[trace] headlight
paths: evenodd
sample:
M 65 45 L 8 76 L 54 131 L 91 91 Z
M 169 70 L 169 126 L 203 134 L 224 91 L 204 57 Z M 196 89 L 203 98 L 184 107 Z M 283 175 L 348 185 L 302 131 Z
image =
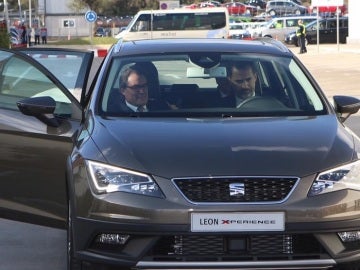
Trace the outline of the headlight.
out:
M 92 186 L 96 193 L 107 193 L 116 192 L 120 191 L 156 197 L 164 197 L 159 187 L 151 177 L 145 174 L 140 173 L 109 165 L 92 161 L 87 161 L 87 166 L 90 174 L 91 182 Z
M 309 196 L 312 196 L 329 192 L 337 191 L 343 189 L 349 189 L 360 190 L 360 160 L 359 160 L 352 163 L 348 164 L 320 173 L 313 183 L 311 188 L 309 192 Z

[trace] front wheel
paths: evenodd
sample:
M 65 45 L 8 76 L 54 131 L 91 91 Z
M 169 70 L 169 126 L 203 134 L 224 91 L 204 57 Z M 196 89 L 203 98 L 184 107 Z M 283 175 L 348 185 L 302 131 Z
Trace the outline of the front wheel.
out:
M 68 207 L 68 219 L 67 238 L 67 270 L 83 270 L 81 261 L 77 259 L 74 256 L 73 243 L 73 239 L 72 220 L 71 205 L 69 200 Z
M 348 263 L 340 264 L 333 269 L 335 270 L 360 270 L 360 262 L 354 262 L 352 263 Z
M 270 10 L 269 12 L 270 16 L 275 16 L 276 14 L 275 10 Z

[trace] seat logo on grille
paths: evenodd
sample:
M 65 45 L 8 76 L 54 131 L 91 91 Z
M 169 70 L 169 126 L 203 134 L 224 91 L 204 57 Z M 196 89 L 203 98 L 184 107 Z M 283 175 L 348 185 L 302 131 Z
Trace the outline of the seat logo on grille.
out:
M 231 183 L 229 184 L 230 196 L 244 196 L 245 194 L 245 187 L 244 183 Z

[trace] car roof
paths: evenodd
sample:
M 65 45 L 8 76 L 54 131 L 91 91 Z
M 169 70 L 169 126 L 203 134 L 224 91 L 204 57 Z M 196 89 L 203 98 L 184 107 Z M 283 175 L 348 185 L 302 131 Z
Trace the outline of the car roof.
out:
M 319 20 L 319 24 L 320 22 L 329 21 L 333 21 L 338 19 L 336 17 L 332 17 L 330 18 L 320 18 Z M 316 24 L 317 24 L 317 20 L 316 20 L 314 21 L 313 21 L 307 24 L 306 27 L 307 28 L 311 27 Z M 339 17 L 339 21 L 342 20 L 346 20 L 349 18 L 347 17 Z
M 284 16 L 272 18 L 270 21 L 287 20 L 296 19 L 315 18 L 315 19 L 317 18 L 316 15 L 293 15 L 289 16 Z
M 140 15 L 141 14 L 160 14 L 179 13 L 206 13 L 211 12 L 209 13 L 216 12 L 221 12 L 226 11 L 228 10 L 224 7 L 206 7 L 208 8 L 203 8 L 194 10 L 181 8 L 168 9 L 150 10 L 141 10 L 137 13 Z
M 297 6 L 303 6 L 301 5 L 296 2 L 289 0 L 271 0 L 266 3 L 272 3 L 270 4 L 274 3 L 278 3 L 278 4 L 280 3 L 289 2 Z
M 114 47 L 113 54 L 122 56 L 131 55 L 139 55 L 155 53 L 182 53 L 201 52 L 205 51 L 210 52 L 235 52 L 250 53 L 287 55 L 292 55 L 291 51 L 286 46 L 280 42 L 270 38 L 260 38 L 253 40 L 240 40 L 222 39 L 201 38 L 197 39 L 156 39 L 148 40 L 126 41 L 119 40 L 117 44 Z

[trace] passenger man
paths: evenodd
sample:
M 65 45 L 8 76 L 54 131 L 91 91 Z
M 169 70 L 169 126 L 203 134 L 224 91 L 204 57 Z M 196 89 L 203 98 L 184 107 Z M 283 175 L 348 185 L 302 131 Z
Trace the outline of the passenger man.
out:
M 122 101 L 119 105 L 122 112 L 145 112 L 153 110 L 157 110 L 170 109 L 166 103 L 159 100 L 149 100 L 148 81 L 146 77 L 146 73 L 143 68 L 139 65 L 136 64 L 125 69 L 122 73 L 120 77 L 120 93 L 123 97 Z
M 257 74 L 253 62 L 249 61 L 243 61 L 241 62 L 237 62 L 229 68 L 228 77 L 229 82 L 233 92 L 235 96 L 235 106 L 238 107 L 242 102 L 251 97 L 255 96 L 255 92 L 257 79 Z

